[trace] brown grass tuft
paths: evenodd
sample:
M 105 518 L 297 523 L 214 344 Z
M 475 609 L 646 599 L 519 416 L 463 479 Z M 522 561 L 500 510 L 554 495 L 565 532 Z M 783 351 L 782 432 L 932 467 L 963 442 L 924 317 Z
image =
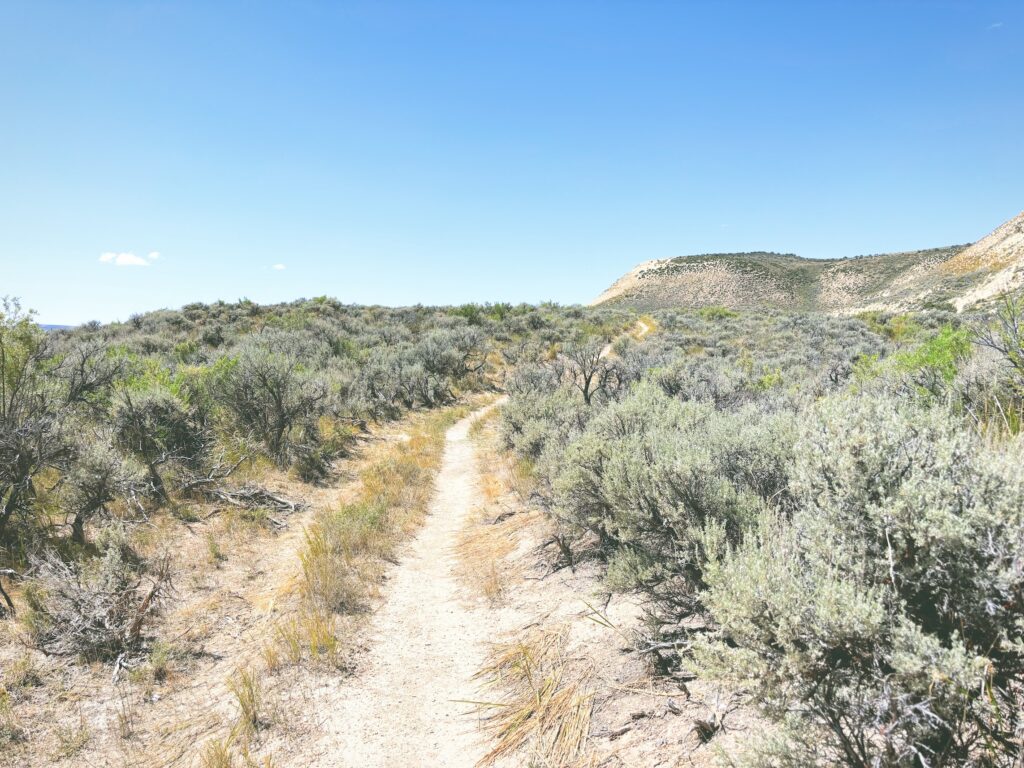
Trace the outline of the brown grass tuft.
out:
M 499 700 L 492 702 L 474 702 L 479 710 L 487 713 L 484 725 L 496 741 L 496 746 L 480 761 L 479 766 L 487 766 L 522 750 L 528 750 L 546 766 L 565 768 L 581 765 L 585 759 L 594 695 L 590 682 L 590 671 L 573 669 L 565 655 L 566 632 L 564 628 L 557 630 L 534 629 L 513 642 L 496 645 L 477 676 L 485 685 L 500 692 Z
M 481 509 L 467 528 L 461 533 L 456 549 L 459 559 L 459 575 L 464 584 L 493 604 L 497 604 L 518 572 L 506 560 L 518 545 L 518 532 L 536 521 L 537 515 L 529 512 L 516 514 L 498 522 L 493 522 L 494 507 Z
M 264 724 L 262 717 L 263 693 L 262 686 L 257 672 L 250 668 L 241 668 L 228 680 L 228 687 L 235 699 L 239 710 L 238 728 L 244 733 L 251 733 L 260 729 Z

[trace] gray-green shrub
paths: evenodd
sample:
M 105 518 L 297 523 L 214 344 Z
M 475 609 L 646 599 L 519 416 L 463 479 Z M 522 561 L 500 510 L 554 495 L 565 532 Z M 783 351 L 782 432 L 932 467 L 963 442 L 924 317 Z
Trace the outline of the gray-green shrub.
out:
M 774 765 L 1011 765 L 1019 750 L 1024 662 L 1024 477 L 1020 451 L 994 449 L 977 438 L 947 409 L 876 396 L 834 397 L 815 407 L 796 444 L 791 486 L 795 506 L 790 517 L 773 510 L 763 513 L 755 533 L 707 565 L 704 601 L 718 628 L 718 635 L 697 645 L 700 668 L 751 688 L 764 707 L 786 725 L 755 762 Z

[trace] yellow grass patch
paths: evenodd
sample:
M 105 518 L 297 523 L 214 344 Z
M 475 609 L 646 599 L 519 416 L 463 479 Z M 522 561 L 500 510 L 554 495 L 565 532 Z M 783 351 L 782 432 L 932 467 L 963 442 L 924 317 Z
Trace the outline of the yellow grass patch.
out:
M 505 560 L 518 547 L 518 532 L 536 521 L 538 516 L 533 513 L 522 513 L 514 515 L 498 523 L 492 522 L 492 509 L 484 508 L 475 515 L 475 519 L 461 534 L 456 548 L 459 558 L 459 574 L 462 581 L 494 605 L 499 601 L 516 574 L 515 570 Z
M 390 441 L 381 446 L 359 474 L 360 490 L 354 500 L 339 507 L 320 511 L 305 532 L 305 541 L 299 555 L 301 567 L 301 589 L 304 600 L 318 612 L 352 613 L 364 603 L 380 576 L 382 563 L 393 559 L 397 545 L 420 524 L 427 511 L 433 491 L 433 480 L 441 462 L 447 429 L 468 412 L 468 408 L 460 407 L 426 415 L 414 425 L 406 440 Z
M 477 677 L 498 694 L 494 701 L 473 702 L 485 716 L 485 727 L 496 741 L 494 748 L 480 761 L 479 766 L 488 766 L 505 757 L 524 752 L 539 759 L 541 764 L 555 768 L 567 768 L 584 765 L 595 692 L 591 685 L 592 670 L 573 667 L 566 655 L 566 630 L 534 629 L 525 632 L 513 641 L 495 646 Z

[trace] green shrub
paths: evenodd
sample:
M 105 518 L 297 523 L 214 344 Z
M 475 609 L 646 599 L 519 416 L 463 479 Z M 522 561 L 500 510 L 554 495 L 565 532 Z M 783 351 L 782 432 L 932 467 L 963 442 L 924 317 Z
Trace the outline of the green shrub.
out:
M 664 620 L 675 623 L 696 609 L 694 590 L 703 584 L 702 573 L 709 527 L 725 541 L 736 543 L 767 500 L 785 503 L 792 424 L 787 414 L 767 414 L 754 408 L 724 414 L 705 404 L 678 402 L 651 385 L 641 385 L 622 401 L 608 406 L 588 423 L 581 435 L 559 451 L 546 453 L 539 472 L 550 478 L 552 512 L 568 527 L 595 533 L 607 553 L 614 555 L 617 571 L 632 570 L 657 598 Z
M 702 308 L 697 311 L 698 316 L 705 320 L 711 321 L 731 319 L 739 317 L 739 313 L 725 307 L 717 306 L 708 306 Z
M 1024 538 L 1024 477 L 1019 453 L 995 450 L 977 440 L 944 408 L 925 409 L 911 402 L 876 397 L 834 398 L 817 407 L 796 444 L 792 484 L 795 506 L 791 517 L 765 511 L 754 534 L 707 566 L 705 602 L 719 629 L 717 637 L 698 643 L 697 664 L 704 671 L 750 687 L 766 710 L 784 725 L 755 761 L 767 765 L 1008 765 L 1019 735 L 1024 667 L 1024 565 L 1019 554 Z
M 942 384 L 949 384 L 956 377 L 960 363 L 970 355 L 971 347 L 969 332 L 965 329 L 955 329 L 951 326 L 947 325 L 936 334 L 912 350 L 898 353 L 891 358 L 894 368 L 898 371 L 912 376 L 922 389 L 933 392 Z

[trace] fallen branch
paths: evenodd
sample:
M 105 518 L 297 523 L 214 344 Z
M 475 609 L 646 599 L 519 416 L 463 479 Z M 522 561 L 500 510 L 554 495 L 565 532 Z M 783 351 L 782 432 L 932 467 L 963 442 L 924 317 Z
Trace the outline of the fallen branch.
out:
M 232 464 L 228 465 L 221 460 L 211 468 L 205 476 L 195 476 L 189 477 L 183 480 L 180 485 L 180 490 L 185 493 L 197 490 L 213 484 L 219 483 L 233 474 L 243 463 L 249 459 L 249 455 L 244 455 Z
M 202 487 L 198 490 L 207 500 L 223 503 L 240 508 L 249 509 L 266 508 L 289 514 L 305 509 L 307 505 L 304 501 L 294 501 L 272 493 L 263 487 L 252 485 L 248 485 L 235 489 Z
M 685 650 L 688 646 L 675 642 L 656 642 L 644 647 L 633 650 L 632 653 L 639 655 L 643 655 L 651 653 L 656 653 L 663 650 Z

